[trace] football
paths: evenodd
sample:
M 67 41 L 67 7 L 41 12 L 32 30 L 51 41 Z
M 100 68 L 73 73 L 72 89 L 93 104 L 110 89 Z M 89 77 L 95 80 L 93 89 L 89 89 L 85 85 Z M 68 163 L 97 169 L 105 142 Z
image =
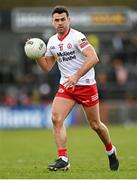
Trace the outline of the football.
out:
M 25 54 L 26 54 L 28 58 L 33 59 L 37 59 L 43 56 L 46 51 L 46 45 L 44 41 L 42 39 L 38 38 L 32 38 L 28 40 L 25 44 L 24 48 Z

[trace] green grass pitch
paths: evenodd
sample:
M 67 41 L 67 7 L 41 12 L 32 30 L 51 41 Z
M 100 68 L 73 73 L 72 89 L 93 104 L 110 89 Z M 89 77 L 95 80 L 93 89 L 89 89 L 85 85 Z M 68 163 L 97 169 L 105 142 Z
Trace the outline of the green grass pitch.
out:
M 52 130 L 44 129 L 38 129 L 16 130 L 0 130 L 0 179 L 10 178 L 11 179 L 76 179 L 128 179 L 137 178 L 137 126 L 109 126 L 110 133 L 114 143 L 117 147 L 120 163 L 120 167 L 117 172 L 113 172 L 109 170 L 108 165 L 108 160 L 103 145 L 95 133 L 88 126 L 80 127 L 73 127 L 67 129 L 68 135 L 68 144 L 69 156 L 71 163 L 71 169 L 66 172 L 61 171 L 55 172 L 51 172 L 47 170 L 48 164 L 52 162 L 56 157 L 56 150 L 53 139 Z

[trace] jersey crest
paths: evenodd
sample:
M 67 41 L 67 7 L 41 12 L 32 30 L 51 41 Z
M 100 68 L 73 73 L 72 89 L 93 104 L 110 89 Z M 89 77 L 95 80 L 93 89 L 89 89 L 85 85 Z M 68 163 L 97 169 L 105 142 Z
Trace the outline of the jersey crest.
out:
M 62 50 L 63 52 L 63 43 L 62 43 L 58 45 L 61 52 Z

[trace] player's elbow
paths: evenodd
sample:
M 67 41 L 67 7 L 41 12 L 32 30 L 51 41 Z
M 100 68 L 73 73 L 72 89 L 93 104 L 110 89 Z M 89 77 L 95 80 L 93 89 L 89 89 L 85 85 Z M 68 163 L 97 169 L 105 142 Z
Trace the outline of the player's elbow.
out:
M 99 58 L 97 56 L 95 59 L 95 65 L 99 62 Z
M 37 62 L 40 67 L 42 70 L 43 71 L 47 73 L 52 69 L 51 65 L 48 63 L 47 62 L 45 58 L 46 57 L 42 57 L 42 58 L 37 59 Z
M 98 57 L 94 57 L 94 59 L 92 58 L 91 57 L 93 65 L 95 66 L 99 61 Z
M 47 73 L 51 71 L 52 69 L 52 67 L 47 67 L 49 68 L 46 68 L 45 72 L 47 72 Z
M 41 69 L 46 73 L 50 72 L 52 68 L 45 66 L 41 66 Z

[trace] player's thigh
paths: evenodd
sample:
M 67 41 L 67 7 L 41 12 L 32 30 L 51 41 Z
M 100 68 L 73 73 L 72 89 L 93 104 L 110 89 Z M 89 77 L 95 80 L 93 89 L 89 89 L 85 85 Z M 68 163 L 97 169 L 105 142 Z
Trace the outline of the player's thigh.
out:
M 99 103 L 96 104 L 96 105 L 88 107 L 84 106 L 83 107 L 83 108 L 88 120 L 91 124 L 95 122 L 98 123 L 100 122 L 100 118 L 99 107 Z
M 52 120 L 55 121 L 53 120 L 60 121 L 64 121 L 67 116 L 70 112 L 74 106 L 75 105 L 75 101 L 74 100 L 61 97 L 55 97 L 53 101 L 52 108 Z

